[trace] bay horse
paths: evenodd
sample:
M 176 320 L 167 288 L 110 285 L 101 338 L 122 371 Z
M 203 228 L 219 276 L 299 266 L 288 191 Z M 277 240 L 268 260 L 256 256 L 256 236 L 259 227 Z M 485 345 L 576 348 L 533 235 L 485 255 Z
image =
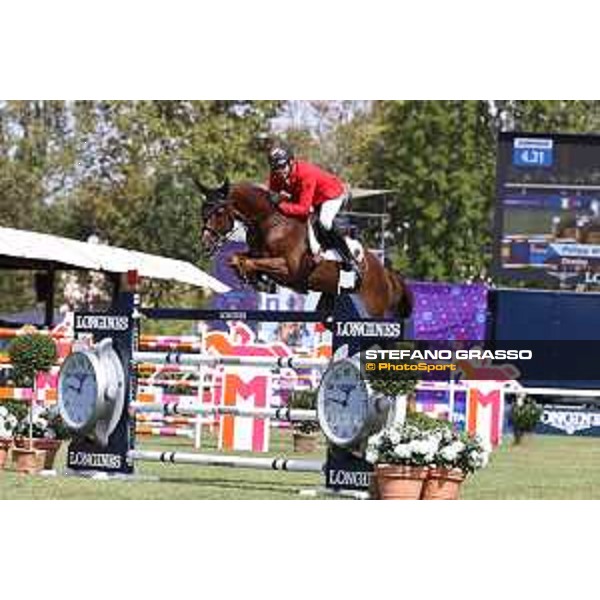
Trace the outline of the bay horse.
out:
M 230 186 L 228 181 L 216 189 L 207 188 L 194 178 L 195 184 L 206 198 L 202 208 L 203 227 L 201 241 L 204 252 L 211 256 L 242 227 L 245 231 L 249 251 L 232 255 L 230 263 L 241 279 L 256 286 L 260 277 L 266 275 L 271 281 L 300 293 L 311 291 L 321 292 L 331 297 L 339 294 L 340 262 L 333 260 L 320 259 L 311 254 L 308 238 L 308 225 L 304 220 L 286 216 L 269 200 L 269 192 L 264 187 L 250 183 L 241 183 Z M 358 294 L 367 313 L 374 318 L 388 316 L 407 319 L 412 312 L 413 296 L 403 278 L 395 272 L 384 267 L 375 255 L 365 250 L 361 265 L 361 279 L 358 289 L 352 292 Z

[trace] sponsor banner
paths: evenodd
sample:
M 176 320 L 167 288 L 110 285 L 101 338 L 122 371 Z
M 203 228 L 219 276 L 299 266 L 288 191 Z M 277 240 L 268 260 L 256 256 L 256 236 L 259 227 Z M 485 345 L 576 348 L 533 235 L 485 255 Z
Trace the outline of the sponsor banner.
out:
M 329 446 L 327 454 L 327 458 L 325 470 L 326 487 L 336 489 L 369 490 L 370 485 L 373 473 L 373 466 L 363 458 L 345 449 Z
M 576 406 L 568 407 L 549 405 L 544 405 L 542 415 L 540 421 L 536 427 L 535 432 L 544 434 L 586 436 L 600 436 L 600 410 L 596 409 L 592 409 Z

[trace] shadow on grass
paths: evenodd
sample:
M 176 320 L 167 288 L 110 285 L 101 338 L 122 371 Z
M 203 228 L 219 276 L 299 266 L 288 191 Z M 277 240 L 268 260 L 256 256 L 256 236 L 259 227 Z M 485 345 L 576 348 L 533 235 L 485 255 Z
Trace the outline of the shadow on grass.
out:
M 213 487 L 221 489 L 234 490 L 238 489 L 248 491 L 279 493 L 284 493 L 292 496 L 296 496 L 299 488 L 315 486 L 314 482 L 309 482 L 281 483 L 270 481 L 261 482 L 249 479 L 237 479 L 233 481 L 229 479 L 216 478 L 160 477 L 159 483 L 182 485 L 193 487 Z

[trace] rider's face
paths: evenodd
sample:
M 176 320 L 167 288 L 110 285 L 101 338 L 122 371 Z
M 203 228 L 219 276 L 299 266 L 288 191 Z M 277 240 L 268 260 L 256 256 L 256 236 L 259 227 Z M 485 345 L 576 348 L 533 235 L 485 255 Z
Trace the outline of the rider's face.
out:
M 274 174 L 277 178 L 285 180 L 287 180 L 289 176 L 290 172 L 290 166 L 291 165 L 287 164 L 285 166 L 278 168 L 274 170 Z

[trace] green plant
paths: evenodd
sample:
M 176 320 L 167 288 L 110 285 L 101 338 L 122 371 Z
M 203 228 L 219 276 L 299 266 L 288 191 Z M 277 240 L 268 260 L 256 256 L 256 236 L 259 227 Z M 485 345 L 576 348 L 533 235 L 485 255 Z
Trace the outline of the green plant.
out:
M 438 419 L 421 412 L 414 411 L 412 412 L 408 412 L 406 418 L 406 424 L 412 425 L 423 431 L 429 431 L 442 428 L 449 429 L 453 429 L 449 421 Z
M 46 408 L 38 405 L 34 405 L 32 416 L 32 437 L 35 438 L 57 439 L 61 440 L 69 438 L 68 431 L 65 426 L 59 413 L 57 407 Z M 29 437 L 29 416 L 27 413 L 18 423 L 15 430 L 15 436 L 20 437 Z
M 417 380 L 412 378 L 401 378 L 397 379 L 379 379 L 369 380 L 370 387 L 376 392 L 388 397 L 395 397 L 412 393 L 415 389 L 417 384 Z
M 14 431 L 18 423 L 18 421 L 14 414 L 9 411 L 8 408 L 0 404 L 0 440 L 5 439 L 9 439 L 13 437 Z
M 46 414 L 46 418 L 48 419 L 49 431 L 54 439 L 63 440 L 70 439 L 71 435 L 69 430 L 66 426 L 61 416 L 57 404 L 47 409 Z
M 17 386 L 24 387 L 33 387 L 36 374 L 41 371 L 47 371 L 52 367 L 56 360 L 57 353 L 55 344 L 51 337 L 37 333 L 28 333 L 14 338 L 9 345 L 8 350 L 9 355 L 13 368 L 13 378 Z
M 369 440 L 365 459 L 374 464 L 393 464 L 420 467 L 424 466 L 461 469 L 465 475 L 487 465 L 490 451 L 478 436 L 456 431 L 445 422 L 422 415 L 413 414 L 404 424 L 395 424 L 383 430 Z
M 22 420 L 27 417 L 28 411 L 28 403 L 21 400 L 8 400 L 1 403 L 1 405 L 7 409 L 8 413 L 12 415 L 16 418 L 17 422 Z
M 293 391 L 290 400 L 289 405 L 291 409 L 300 410 L 315 410 L 316 406 L 317 391 L 312 389 L 308 389 L 306 390 L 297 390 Z M 297 421 L 293 422 L 293 431 L 306 434 L 311 434 L 317 432 L 319 429 L 319 424 L 315 421 Z
M 530 397 L 526 397 L 522 403 L 515 402 L 512 408 L 511 419 L 514 430 L 516 434 L 520 434 L 533 431 L 540 419 L 543 411 L 542 407 Z

